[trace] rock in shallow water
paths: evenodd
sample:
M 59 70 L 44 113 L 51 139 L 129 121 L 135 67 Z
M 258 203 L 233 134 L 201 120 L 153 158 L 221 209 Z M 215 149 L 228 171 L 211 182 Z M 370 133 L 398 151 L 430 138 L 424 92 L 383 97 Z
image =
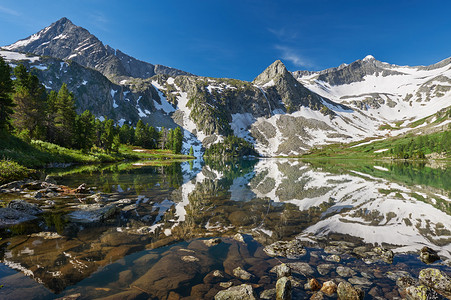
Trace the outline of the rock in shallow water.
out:
M 0 208 L 0 227 L 18 224 L 31 220 L 35 219 L 36 217 L 32 215 L 21 212 L 11 208 Z
M 279 300 L 290 300 L 292 299 L 291 295 L 292 291 L 291 282 L 289 278 L 287 277 L 283 277 L 279 279 L 278 279 L 276 283 L 276 299 Z
M 301 274 L 302 275 L 306 277 L 308 277 L 314 274 L 314 270 L 313 269 L 308 263 L 300 262 L 297 262 L 293 263 L 289 263 L 287 264 L 291 269 L 293 273 Z
M 437 269 L 432 268 L 428 268 L 420 271 L 419 277 L 420 283 L 421 283 L 429 287 L 436 289 L 440 291 L 444 291 L 450 293 L 451 293 L 451 279 L 448 275 L 441 271 Z
M 434 300 L 445 299 L 432 289 L 426 286 L 422 285 L 418 286 L 411 286 L 406 288 L 406 292 L 407 298 L 409 300 Z
M 440 260 L 440 258 L 437 252 L 434 250 L 426 246 L 420 250 L 420 258 L 424 263 L 429 264 L 434 262 L 438 260 Z
M 238 267 L 233 270 L 233 275 L 243 280 L 248 280 L 252 278 L 254 276 L 240 267 Z
M 346 282 L 342 282 L 338 285 L 337 290 L 338 297 L 339 299 L 348 300 L 360 300 L 364 298 L 364 293 L 360 288 L 356 288 L 351 285 L 350 283 Z
M 12 200 L 14 201 L 9 202 L 8 207 L 26 214 L 32 215 L 36 215 L 42 213 L 42 210 L 35 204 L 29 203 L 23 200 Z
M 278 256 L 286 257 L 289 259 L 298 259 L 304 256 L 307 252 L 302 245 L 300 241 L 296 239 L 288 242 L 286 241 L 279 241 L 265 247 L 264 252 L 268 255 L 273 257 Z
M 342 266 L 338 266 L 336 269 L 337 274 L 342 277 L 353 277 L 351 276 L 356 275 L 356 272 L 353 270 L 351 268 Z
M 274 267 L 270 270 L 271 273 L 275 273 L 277 274 L 277 278 L 286 277 L 292 276 L 291 275 L 291 269 L 285 264 L 283 263 Z
M 94 205 L 89 205 L 80 210 L 69 213 L 68 216 L 71 221 L 81 223 L 86 223 L 99 222 L 109 218 L 115 214 L 118 210 L 117 206 L 113 204 L 103 206 L 98 204 L 92 204 Z
M 329 296 L 332 296 L 337 290 L 337 284 L 333 281 L 326 281 L 325 283 L 324 281 L 322 288 L 321 287 L 321 292 Z
M 256 299 L 256 296 L 253 289 L 251 285 L 245 284 L 241 284 L 243 285 L 231 287 L 226 290 L 218 292 L 215 296 L 214 300 L 252 300 Z

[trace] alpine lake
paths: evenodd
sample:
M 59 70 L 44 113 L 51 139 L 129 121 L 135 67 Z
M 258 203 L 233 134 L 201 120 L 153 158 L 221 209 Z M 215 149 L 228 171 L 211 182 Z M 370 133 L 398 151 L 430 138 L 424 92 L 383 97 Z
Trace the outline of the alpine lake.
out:
M 32 203 L 23 210 L 28 213 L 33 209 L 37 212 L 19 223 L 4 221 L 0 229 L 0 299 L 213 299 L 218 292 L 233 286 L 249 283 L 258 299 L 274 299 L 278 267 L 283 262 L 291 268 L 292 299 L 309 299 L 317 293 L 309 280 L 313 278 L 321 284 L 332 279 L 336 284 L 347 281 L 365 292 L 365 299 L 405 299 L 399 277 L 417 280 L 421 269 L 434 268 L 451 274 L 451 164 L 431 165 L 383 161 L 267 159 L 248 159 L 233 161 L 206 161 L 200 160 L 151 165 L 147 162 L 86 166 L 44 170 L 40 181 L 8 185 L 0 195 L 0 207 Z M 420 250 L 426 246 L 436 251 L 429 260 L 420 257 Z M 337 299 L 337 293 L 323 294 L 318 299 Z

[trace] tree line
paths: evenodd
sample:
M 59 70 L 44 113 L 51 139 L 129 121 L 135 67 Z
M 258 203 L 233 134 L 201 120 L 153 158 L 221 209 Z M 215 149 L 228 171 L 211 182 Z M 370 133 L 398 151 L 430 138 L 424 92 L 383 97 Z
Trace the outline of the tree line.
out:
M 47 92 L 45 86 L 40 83 L 38 77 L 27 70 L 25 66 L 21 64 L 13 69 L 0 57 L 0 131 L 13 133 L 25 140 L 36 139 L 50 142 L 68 148 L 74 148 L 88 152 L 94 147 L 100 148 L 107 152 L 118 151 L 120 144 L 128 144 L 150 149 L 169 149 L 181 154 L 183 135 L 180 127 L 169 130 L 163 127 L 159 130 L 139 120 L 135 128 L 127 124 L 119 126 L 111 119 L 104 118 L 101 122 L 88 109 L 81 114 L 77 114 L 74 95 L 68 89 L 64 83 L 58 92 L 54 91 Z M 15 79 L 11 79 L 11 72 Z
M 396 144 L 390 149 L 390 153 L 396 158 L 407 159 L 416 159 L 414 158 L 423 159 L 426 157 L 426 154 L 435 153 L 445 153 L 447 154 L 451 153 L 451 131 L 448 130 L 446 131 L 429 135 L 422 135 L 414 137 L 401 141 Z

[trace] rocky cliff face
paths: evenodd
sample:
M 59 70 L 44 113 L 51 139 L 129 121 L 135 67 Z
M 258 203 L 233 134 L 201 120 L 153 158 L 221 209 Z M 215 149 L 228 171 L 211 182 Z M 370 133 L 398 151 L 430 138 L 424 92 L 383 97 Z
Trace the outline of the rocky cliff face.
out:
M 159 65 L 155 65 L 138 60 L 108 46 L 104 44 L 87 30 L 74 24 L 66 18 L 62 18 L 49 26 L 25 39 L 4 47 L 4 49 L 14 51 L 30 53 L 43 56 L 49 56 L 65 60 L 72 60 L 84 66 L 98 70 L 107 77 L 114 77 L 127 76 L 141 78 L 147 78 L 159 74 L 177 75 L 190 73 L 179 70 Z

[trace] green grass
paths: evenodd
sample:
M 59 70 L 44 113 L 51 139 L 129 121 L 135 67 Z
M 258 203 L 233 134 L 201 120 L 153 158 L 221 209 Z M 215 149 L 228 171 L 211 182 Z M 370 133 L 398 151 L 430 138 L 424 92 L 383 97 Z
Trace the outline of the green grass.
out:
M 21 178 L 29 177 L 36 173 L 36 171 L 22 166 L 15 162 L 14 161 L 0 160 L 0 184 L 2 184 L 13 181 L 23 179 Z

